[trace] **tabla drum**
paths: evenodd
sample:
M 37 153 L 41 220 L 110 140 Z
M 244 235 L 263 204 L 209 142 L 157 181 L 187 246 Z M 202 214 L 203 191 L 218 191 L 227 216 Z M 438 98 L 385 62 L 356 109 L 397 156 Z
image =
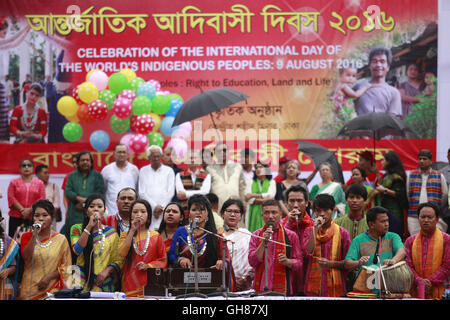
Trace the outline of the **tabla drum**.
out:
M 413 284 L 414 278 L 413 274 L 406 262 L 402 261 L 391 266 L 382 266 L 382 272 L 385 281 L 381 281 L 382 290 L 392 293 L 403 293 L 408 294 Z M 386 288 L 384 284 L 384 283 L 386 283 Z
M 353 286 L 353 290 L 359 292 L 372 292 L 372 289 L 367 286 L 367 281 L 371 274 L 375 273 L 374 272 L 371 268 L 366 266 L 362 266 L 361 270 Z

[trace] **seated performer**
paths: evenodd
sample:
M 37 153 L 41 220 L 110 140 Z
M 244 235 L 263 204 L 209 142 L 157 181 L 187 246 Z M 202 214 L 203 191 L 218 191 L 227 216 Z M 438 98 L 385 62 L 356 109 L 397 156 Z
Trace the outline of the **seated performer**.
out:
M 312 296 L 337 297 L 341 297 L 346 295 L 346 273 L 343 266 L 344 259 L 351 242 L 348 231 L 334 223 L 332 217 L 336 204 L 333 196 L 326 194 L 319 194 L 314 198 L 313 205 L 313 209 L 316 216 L 315 222 L 313 227 L 308 227 L 305 231 L 304 238 L 306 242 L 306 247 L 308 259 L 305 280 L 305 295 Z
M 414 276 L 415 287 L 412 292 L 413 297 L 424 297 L 427 299 L 441 299 L 445 288 L 443 283 L 449 280 L 450 272 L 450 236 L 437 228 L 437 224 L 439 220 L 439 207 L 429 202 L 420 204 L 418 208 L 418 220 L 420 225 L 420 229 L 419 233 L 411 236 L 405 241 L 405 247 L 407 254 L 406 262 L 410 268 Z M 419 292 L 419 288 L 424 288 L 424 292 Z
M 298 237 L 296 233 L 285 228 L 280 224 L 282 213 L 279 201 L 274 200 L 266 200 L 262 205 L 262 217 L 265 224 L 263 228 L 256 230 L 253 234 L 257 236 L 265 238 L 266 240 L 254 237 L 250 241 L 249 254 L 248 259 L 250 264 L 255 270 L 255 279 L 253 283 L 254 290 L 258 292 L 265 292 L 265 243 L 267 243 L 267 258 L 268 290 L 282 293 L 286 295 L 292 295 L 295 281 L 292 275 L 302 273 L 302 255 Z M 278 243 L 268 241 L 270 238 Z M 283 243 L 290 246 L 285 246 L 279 243 Z

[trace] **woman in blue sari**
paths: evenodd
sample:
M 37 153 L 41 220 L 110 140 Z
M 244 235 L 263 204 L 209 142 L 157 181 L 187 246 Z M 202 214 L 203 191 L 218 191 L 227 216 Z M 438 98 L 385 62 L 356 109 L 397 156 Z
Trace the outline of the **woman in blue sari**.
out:
M 17 274 L 18 258 L 19 246 L 16 241 L 9 237 L 4 231 L 3 227 L 0 224 L 0 300 L 14 300 L 16 296 L 17 290 Z M 2 219 L 4 218 L 0 218 L 0 223 Z

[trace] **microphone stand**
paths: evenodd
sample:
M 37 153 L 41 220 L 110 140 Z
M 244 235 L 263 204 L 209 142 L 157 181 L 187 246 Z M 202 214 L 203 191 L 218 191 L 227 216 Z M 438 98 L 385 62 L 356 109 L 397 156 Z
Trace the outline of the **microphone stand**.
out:
M 222 284 L 219 290 L 216 292 L 209 293 L 207 296 L 210 297 L 216 296 L 231 297 L 237 297 L 238 295 L 228 292 L 226 284 L 226 274 L 225 265 L 226 267 L 225 260 L 226 246 L 228 241 L 233 242 L 233 241 L 226 239 L 226 238 L 212 232 L 201 227 L 196 227 L 199 229 L 207 233 L 215 236 L 216 237 L 221 239 L 223 243 L 222 248 L 222 259 L 223 263 L 222 268 Z
M 274 291 L 270 291 L 268 288 L 268 242 L 270 242 L 282 245 L 286 247 L 292 247 L 291 245 L 275 241 L 276 240 L 270 240 L 260 236 L 258 236 L 252 233 L 240 231 L 239 229 L 228 227 L 232 230 L 234 230 L 251 236 L 252 237 L 258 238 L 264 240 L 264 275 L 265 281 L 264 292 L 260 292 L 255 294 L 255 295 L 262 296 L 287 296 L 283 293 Z
M 198 254 L 196 244 L 192 236 L 192 231 L 189 226 L 190 233 L 189 231 L 188 233 L 188 237 L 191 237 L 192 243 L 192 247 L 194 248 L 190 248 L 191 253 L 194 255 L 194 278 L 195 276 L 194 285 L 194 292 L 192 293 L 180 295 L 176 296 L 176 299 L 183 298 L 193 297 L 204 298 L 208 298 L 208 296 L 202 293 L 200 293 L 198 283 Z

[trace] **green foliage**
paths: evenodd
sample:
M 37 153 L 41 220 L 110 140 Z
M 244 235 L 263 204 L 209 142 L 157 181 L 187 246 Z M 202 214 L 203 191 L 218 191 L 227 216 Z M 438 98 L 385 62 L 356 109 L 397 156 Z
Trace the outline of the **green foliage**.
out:
M 336 107 L 333 102 L 329 100 L 325 103 L 326 109 L 322 126 L 319 130 L 319 139 L 333 139 L 337 138 L 338 132 L 342 129 L 344 125 L 356 116 L 354 108 L 344 105 Z M 353 99 L 348 99 L 351 100 L 353 103 Z M 350 105 L 354 105 L 351 102 Z
M 417 103 L 411 107 L 411 112 L 406 116 L 405 121 L 409 128 L 412 132 L 415 138 L 436 138 L 436 130 L 437 108 L 437 103 L 436 96 L 437 92 L 436 79 L 435 77 L 431 78 L 431 79 L 435 85 L 433 91 L 430 95 L 421 94 L 416 96 L 423 99 L 421 102 Z

